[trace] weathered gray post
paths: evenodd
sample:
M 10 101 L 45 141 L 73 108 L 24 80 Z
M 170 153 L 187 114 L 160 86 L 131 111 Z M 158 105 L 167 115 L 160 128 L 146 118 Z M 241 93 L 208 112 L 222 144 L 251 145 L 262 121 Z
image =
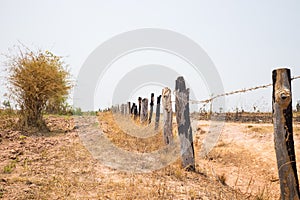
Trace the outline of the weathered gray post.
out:
M 155 130 L 157 130 L 159 126 L 160 114 L 160 106 L 161 96 L 160 94 L 157 98 L 156 111 L 155 126 Z
M 119 105 L 117 105 L 115 106 L 116 112 L 117 113 L 119 114 L 120 113 L 120 109 Z
M 128 113 L 127 109 L 128 111 L 128 107 L 127 104 L 124 103 L 123 105 L 124 107 L 124 115 L 125 117 Z
M 149 122 L 150 125 L 151 121 L 153 113 L 154 99 L 154 93 L 151 93 L 150 106 Z
M 173 139 L 172 124 L 172 120 L 173 116 L 171 100 L 171 90 L 167 87 L 162 90 L 162 99 L 163 111 L 164 123 L 163 127 L 164 139 L 165 144 L 169 144 L 173 143 Z
M 121 109 L 120 110 L 122 115 L 124 115 L 124 105 L 122 103 L 120 106 Z
M 122 104 L 123 108 L 123 115 L 126 115 L 127 109 L 127 108 L 126 104 Z
M 127 102 L 127 110 L 128 110 L 127 114 L 130 115 L 131 113 L 131 102 Z
M 177 120 L 179 139 L 180 137 L 181 148 L 182 164 L 185 169 L 194 171 L 195 169 L 195 161 L 194 154 L 193 139 L 192 130 L 190 122 L 189 101 L 189 89 L 186 89 L 184 78 L 180 76 L 180 77 L 177 78 L 175 88 L 176 95 L 175 98 L 176 104 L 175 102 L 176 120 Z
M 148 116 L 148 100 L 149 99 L 145 98 L 142 100 L 141 107 L 141 111 L 140 122 L 143 123 L 147 122 Z
M 291 199 L 299 199 L 300 195 L 299 190 L 299 184 L 297 172 L 294 145 L 293 135 L 292 114 L 292 102 L 291 81 L 291 77 L 290 70 L 285 68 L 279 69 L 273 71 L 272 75 L 273 81 L 273 112 L 274 134 L 275 149 L 276 153 L 278 171 L 280 183 L 281 197 L 282 200 Z

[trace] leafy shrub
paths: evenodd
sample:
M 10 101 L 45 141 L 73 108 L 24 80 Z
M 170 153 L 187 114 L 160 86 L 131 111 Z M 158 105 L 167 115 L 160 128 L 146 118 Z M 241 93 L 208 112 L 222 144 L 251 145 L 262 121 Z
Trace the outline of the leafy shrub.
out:
M 61 103 L 65 100 L 68 93 L 72 86 L 69 78 L 70 76 L 61 57 L 55 55 L 48 51 L 39 50 L 35 52 L 25 47 L 21 48 L 19 46 L 17 54 L 9 56 L 7 56 L 8 60 L 7 64 L 9 75 L 8 80 L 10 84 L 9 88 L 20 110 L 20 124 L 22 128 L 35 127 L 41 130 L 48 130 L 43 119 L 43 112 L 50 107 L 59 107 Z

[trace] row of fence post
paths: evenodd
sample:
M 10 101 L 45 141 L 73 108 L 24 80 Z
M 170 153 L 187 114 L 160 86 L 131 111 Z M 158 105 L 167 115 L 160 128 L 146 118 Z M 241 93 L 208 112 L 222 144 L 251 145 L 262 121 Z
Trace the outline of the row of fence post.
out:
M 289 69 L 281 68 L 272 71 L 273 89 L 272 104 L 273 112 L 274 140 L 280 186 L 281 194 L 281 199 L 300 199 L 299 184 L 297 172 L 293 133 L 293 120 L 292 101 L 291 78 L 291 73 Z M 195 158 L 194 151 L 192 130 L 190 122 L 189 99 L 189 89 L 186 88 L 185 82 L 183 77 L 178 77 L 175 86 L 175 105 L 176 119 L 178 127 L 178 133 L 180 140 L 182 163 L 183 167 L 190 170 L 195 170 Z M 162 102 L 163 108 L 163 131 L 165 144 L 172 144 L 173 140 L 173 115 L 171 97 L 171 90 L 168 88 L 164 88 L 161 95 L 157 97 L 157 102 L 155 120 L 155 129 L 157 130 L 159 125 L 160 111 L 160 105 Z M 141 123 L 151 123 L 152 119 L 154 102 L 154 95 L 152 92 L 150 103 L 150 112 L 148 117 L 148 99 L 139 97 L 138 100 L 138 107 L 134 102 L 131 107 L 129 102 L 127 107 L 125 104 L 111 108 L 115 112 L 119 110 L 123 115 L 132 114 L 136 119 L 139 115 Z
M 154 105 L 154 93 L 151 93 L 150 109 L 150 113 L 148 115 L 148 99 L 146 98 L 142 99 L 140 96 L 138 99 L 138 104 L 129 102 L 126 103 L 128 104 L 124 104 L 113 106 L 112 105 L 111 111 L 115 113 L 119 113 L 125 116 L 130 115 L 135 119 L 139 118 L 140 122 L 143 124 L 149 124 L 153 121 L 152 120 Z M 161 96 L 160 94 L 157 98 L 156 114 L 155 121 L 155 129 L 158 129 L 160 117 L 160 102 Z
M 175 84 L 175 91 L 176 97 L 175 106 L 176 118 L 180 143 L 181 150 L 182 164 L 183 168 L 190 170 L 195 170 L 195 161 L 192 130 L 190 121 L 189 100 L 189 89 L 186 89 L 184 77 L 178 77 Z M 166 145 L 173 144 L 173 114 L 171 96 L 172 93 L 170 88 L 167 87 L 162 90 L 162 95 L 158 95 L 157 99 L 155 121 L 155 130 L 158 130 L 160 118 L 160 105 L 162 101 L 163 113 L 163 138 Z M 150 104 L 149 103 L 148 98 L 138 98 L 138 106 L 134 103 L 128 102 L 119 106 L 113 106 L 111 110 L 114 112 L 118 112 L 125 116 L 130 115 L 135 119 L 139 119 L 141 124 L 149 124 L 152 122 L 152 118 L 154 106 L 154 93 L 151 93 Z M 148 114 L 148 105 L 150 105 L 150 111 Z

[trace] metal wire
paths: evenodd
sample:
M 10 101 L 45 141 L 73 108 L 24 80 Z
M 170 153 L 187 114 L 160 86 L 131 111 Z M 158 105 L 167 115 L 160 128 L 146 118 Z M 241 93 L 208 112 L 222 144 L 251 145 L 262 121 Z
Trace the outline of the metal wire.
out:
M 212 97 L 208 99 L 204 100 L 189 100 L 190 103 L 195 104 L 205 104 L 209 103 L 218 98 L 235 94 L 249 92 L 247 91 L 252 91 L 260 89 L 267 88 L 273 85 L 274 84 L 265 84 L 267 85 L 263 85 L 249 88 L 245 89 L 238 90 L 229 92 L 223 94 L 219 94 Z M 298 79 L 300 79 L 300 76 L 296 76 L 291 78 L 292 81 Z M 175 91 L 174 94 L 176 95 Z

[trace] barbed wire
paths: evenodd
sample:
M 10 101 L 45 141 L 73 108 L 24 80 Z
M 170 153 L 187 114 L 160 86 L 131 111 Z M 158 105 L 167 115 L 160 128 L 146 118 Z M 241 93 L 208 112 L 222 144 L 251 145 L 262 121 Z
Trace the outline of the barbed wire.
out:
M 225 93 L 216 95 L 208 99 L 204 100 L 191 100 L 190 98 L 189 102 L 193 104 L 205 104 L 209 103 L 218 98 L 235 94 L 249 92 L 247 91 L 252 91 L 260 89 L 267 88 L 273 85 L 274 84 L 266 84 L 264 85 L 258 86 L 245 89 L 238 90 Z M 291 78 L 292 81 L 298 79 L 300 79 L 300 76 L 295 76 Z
M 291 80 L 295 80 L 300 78 L 300 76 L 294 76 L 296 77 L 292 77 Z
M 273 85 L 272 82 L 271 84 L 267 84 L 259 86 L 237 90 L 216 95 L 211 97 L 211 98 L 203 100 L 195 100 L 191 99 L 190 98 L 189 103 L 194 104 L 202 104 L 202 108 L 201 106 L 200 110 L 206 107 L 207 104 L 212 102 L 214 100 L 218 98 L 235 94 L 242 93 L 243 93 L 256 90 L 261 89 L 267 88 Z M 177 96 L 177 91 L 175 90 L 171 93 L 177 98 L 183 98 L 179 96 Z M 295 80 L 300 79 L 300 74 L 299 76 L 295 76 L 291 78 L 291 81 Z M 177 101 L 175 100 L 170 101 L 173 103 L 174 103 Z

